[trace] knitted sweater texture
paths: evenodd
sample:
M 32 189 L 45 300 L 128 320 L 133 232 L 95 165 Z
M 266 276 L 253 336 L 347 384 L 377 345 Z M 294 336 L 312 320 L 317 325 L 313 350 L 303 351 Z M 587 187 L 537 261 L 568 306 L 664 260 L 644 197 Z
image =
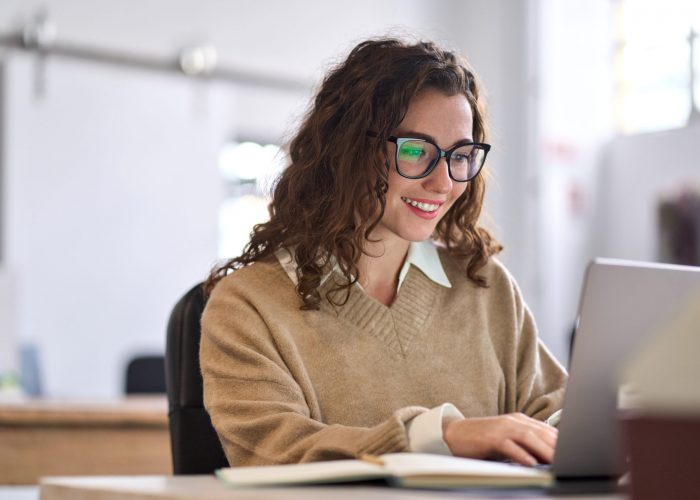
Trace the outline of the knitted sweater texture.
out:
M 319 311 L 303 311 L 293 283 L 277 261 L 258 262 L 230 274 L 215 287 L 203 315 L 200 356 L 204 385 L 204 402 L 231 465 L 279 464 L 356 457 L 365 453 L 379 454 L 409 450 L 405 423 L 427 409 L 450 401 L 468 418 L 518 412 L 543 420 L 560 408 L 566 377 L 563 369 L 538 339 L 535 324 L 513 278 L 493 257 L 481 271 L 490 286 L 482 289 L 467 279 L 464 266 L 440 250 L 440 259 L 453 288 L 439 286 L 412 265 L 390 308 L 378 302 L 353 285 L 347 304 L 336 307 L 324 299 Z M 320 289 L 322 297 L 341 276 L 332 274 Z

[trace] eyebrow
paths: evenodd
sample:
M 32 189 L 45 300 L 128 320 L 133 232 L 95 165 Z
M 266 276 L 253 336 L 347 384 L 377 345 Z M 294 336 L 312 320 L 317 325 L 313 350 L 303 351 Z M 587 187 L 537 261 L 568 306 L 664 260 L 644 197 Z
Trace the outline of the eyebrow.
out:
M 394 136 L 401 137 L 408 137 L 422 139 L 438 144 L 438 141 L 431 135 L 419 132 L 407 130 L 399 130 Z M 445 149 L 450 149 L 458 145 L 462 145 L 464 143 L 474 143 L 473 138 L 464 138 L 457 141 Z

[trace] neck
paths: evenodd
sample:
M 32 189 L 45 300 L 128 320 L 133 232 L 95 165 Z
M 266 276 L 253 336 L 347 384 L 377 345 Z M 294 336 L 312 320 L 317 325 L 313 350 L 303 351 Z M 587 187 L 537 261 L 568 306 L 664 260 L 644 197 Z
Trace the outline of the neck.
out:
M 390 305 L 395 297 L 400 271 L 408 252 L 409 242 L 400 238 L 384 238 L 377 242 L 367 242 L 365 251 L 358 262 L 359 280 L 366 293 L 386 305 Z

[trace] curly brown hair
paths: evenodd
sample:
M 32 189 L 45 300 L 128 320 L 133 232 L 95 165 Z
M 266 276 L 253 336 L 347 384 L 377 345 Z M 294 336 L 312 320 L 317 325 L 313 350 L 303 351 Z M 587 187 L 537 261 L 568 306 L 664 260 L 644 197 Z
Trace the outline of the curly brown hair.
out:
M 476 76 L 463 59 L 431 42 L 409 43 L 391 37 L 365 41 L 356 46 L 345 60 L 327 74 L 298 132 L 289 145 L 290 163 L 275 184 L 269 209 L 270 221 L 254 226 L 251 237 L 242 254 L 213 269 L 206 284 L 207 292 L 229 272 L 259 261 L 273 258 L 276 251 L 282 248 L 293 248 L 298 282 L 296 290 L 303 302 L 301 309 L 318 309 L 321 301 L 319 290 L 323 275 L 329 271 L 331 263 L 337 264 L 346 280 L 327 292 L 326 299 L 341 306 L 347 299 L 350 288 L 359 278 L 358 262 L 370 234 L 383 217 L 388 182 L 386 140 L 404 118 L 412 98 L 420 91 L 428 88 L 438 90 L 449 96 L 462 94 L 467 98 L 473 112 L 473 141 L 486 142 L 486 116 Z M 466 260 L 466 276 L 481 287 L 487 287 L 486 280 L 477 273 L 487 262 L 490 256 L 502 249 L 489 232 L 476 225 L 482 209 L 485 190 L 485 178 L 482 174 L 469 183 L 465 191 L 438 223 L 432 239 L 445 246 L 450 255 Z M 343 291 L 344 299 L 336 302 L 335 294 Z

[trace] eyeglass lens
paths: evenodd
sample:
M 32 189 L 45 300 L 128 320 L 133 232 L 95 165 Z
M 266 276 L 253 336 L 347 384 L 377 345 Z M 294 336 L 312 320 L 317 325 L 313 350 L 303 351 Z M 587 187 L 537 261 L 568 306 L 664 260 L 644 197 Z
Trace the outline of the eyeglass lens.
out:
M 434 144 L 418 139 L 399 141 L 397 153 L 397 165 L 400 173 L 408 177 L 420 177 L 433 167 L 440 157 L 440 151 Z M 456 180 L 463 181 L 469 180 L 477 175 L 485 159 L 485 152 L 482 148 L 471 145 L 465 145 L 453 151 L 449 160 L 449 164 L 452 177 Z

